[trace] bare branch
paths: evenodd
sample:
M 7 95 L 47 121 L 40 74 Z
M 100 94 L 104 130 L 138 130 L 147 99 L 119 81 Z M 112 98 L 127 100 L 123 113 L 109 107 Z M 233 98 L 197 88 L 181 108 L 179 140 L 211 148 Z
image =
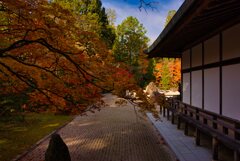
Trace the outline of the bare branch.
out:
M 144 11 L 147 12 L 147 8 L 150 8 L 152 10 L 157 10 L 156 4 L 157 5 L 160 3 L 155 1 L 140 0 L 138 1 L 140 1 L 139 9 L 141 12 L 142 9 L 146 10 Z

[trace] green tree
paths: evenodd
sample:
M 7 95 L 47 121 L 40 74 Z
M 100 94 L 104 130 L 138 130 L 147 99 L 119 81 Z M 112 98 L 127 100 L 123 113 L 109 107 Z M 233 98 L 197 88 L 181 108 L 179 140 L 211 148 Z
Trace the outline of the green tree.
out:
M 165 23 L 165 26 L 167 26 L 167 25 L 171 20 L 174 15 L 175 15 L 176 11 L 177 10 L 170 10 L 168 13 Z
M 88 30 L 90 29 L 92 33 L 93 32 L 97 33 L 110 49 L 112 48 L 115 38 L 116 37 L 115 30 L 112 25 L 109 24 L 108 18 L 105 9 L 102 5 L 102 4 L 101 0 L 53 0 L 50 2 L 54 2 L 59 4 L 63 7 L 72 10 L 78 14 L 81 15 L 81 19 L 79 19 L 79 25 L 83 26 L 84 29 Z
M 161 78 L 160 87 L 164 90 L 169 90 L 171 86 L 170 85 L 171 81 L 171 77 L 168 64 L 169 64 L 170 60 L 169 62 L 168 58 L 163 58 L 162 61 L 162 65 L 163 63 Z
M 100 36 L 104 41 L 110 49 L 111 49 L 114 43 L 116 36 L 114 28 L 110 25 L 108 19 L 107 14 L 104 7 L 103 8 L 101 0 L 93 0 L 89 2 L 89 0 L 85 0 L 87 1 L 85 2 L 87 7 L 90 6 L 88 12 L 95 14 L 97 14 L 98 18 L 99 25 L 101 26 Z
M 152 58 L 148 63 L 147 70 L 146 68 L 147 71 L 145 75 L 144 76 L 146 80 L 146 83 L 149 83 L 153 80 L 155 80 L 154 71 L 156 64 L 156 62 L 154 58 Z
M 110 25 L 113 26 L 114 26 L 116 21 L 117 15 L 115 10 L 110 8 L 109 7 L 106 11 L 106 12 L 108 19 Z
M 130 16 L 125 19 L 121 24 L 117 26 L 117 32 L 116 30 L 117 36 L 113 47 L 113 51 L 116 61 L 121 61 L 126 63 L 130 65 L 137 65 L 139 55 L 143 49 L 147 47 L 147 44 L 149 40 L 146 36 L 146 30 L 143 26 L 138 20 L 137 18 Z

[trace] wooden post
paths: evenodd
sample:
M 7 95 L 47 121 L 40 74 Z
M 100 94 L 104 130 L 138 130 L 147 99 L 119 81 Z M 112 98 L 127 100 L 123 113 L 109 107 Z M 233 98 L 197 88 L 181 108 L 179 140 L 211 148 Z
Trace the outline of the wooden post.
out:
M 162 106 L 160 104 L 160 114 L 162 114 Z
M 187 115 L 187 105 L 184 105 L 184 114 Z
M 186 135 L 188 135 L 188 122 L 187 121 L 185 122 L 184 133 Z
M 169 113 L 170 111 L 168 107 L 167 110 L 167 119 L 168 121 L 170 117 Z
M 200 131 L 197 127 L 196 130 L 196 135 L 195 142 L 197 146 L 200 146 Z
M 178 119 L 177 124 L 177 128 L 180 129 L 181 127 L 181 121 L 180 116 L 177 116 L 177 121 Z
M 203 122 L 204 124 L 208 124 L 208 120 L 205 118 L 204 117 Z
M 228 135 L 228 128 L 227 128 L 223 126 L 223 133 L 226 135 Z
M 193 113 L 191 111 L 190 113 L 190 117 L 193 117 Z
M 236 140 L 240 140 L 240 134 L 236 131 L 234 131 L 234 137 Z M 237 122 L 235 125 L 235 130 L 240 130 L 240 126 Z
M 172 110 L 171 119 L 171 123 L 174 124 L 174 112 Z
M 163 107 L 163 115 L 165 118 L 166 114 L 166 109 L 167 108 Z
M 238 149 L 234 151 L 234 161 L 240 161 L 240 156 L 239 149 Z
M 212 141 L 212 157 L 213 161 L 218 161 L 218 154 L 219 142 L 215 136 L 213 136 Z
M 199 121 L 199 109 L 196 109 L 196 120 Z
M 212 126 L 213 126 L 214 129 L 217 129 L 217 123 L 213 122 Z M 213 121 L 217 121 L 217 117 L 215 115 L 213 118 Z

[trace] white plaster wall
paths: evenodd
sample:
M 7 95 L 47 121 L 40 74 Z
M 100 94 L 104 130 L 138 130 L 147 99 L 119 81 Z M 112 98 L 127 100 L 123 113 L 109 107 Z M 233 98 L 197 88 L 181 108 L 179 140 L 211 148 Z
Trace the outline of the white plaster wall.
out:
M 198 70 L 200 71 L 196 71 L 192 72 L 192 94 L 191 92 L 192 96 L 192 105 L 196 107 L 202 108 L 202 70 Z
M 183 76 L 183 90 L 182 88 L 183 92 L 183 102 L 189 104 L 190 104 L 190 73 L 184 73 Z
M 223 60 L 225 60 L 233 58 L 240 57 L 240 24 L 238 24 L 226 30 L 222 33 L 223 37 Z
M 195 46 L 192 48 L 192 67 L 201 66 L 202 64 L 202 44 L 199 44 Z
M 217 35 L 209 39 L 204 42 L 204 64 L 208 64 L 216 62 L 217 62 L 221 59 L 219 58 L 220 52 L 219 54 L 220 46 L 219 48 L 220 44 L 219 35 Z
M 222 109 L 223 115 L 239 120 L 240 120 L 240 64 L 238 64 L 234 65 L 224 66 L 222 70 L 223 71 L 222 76 L 223 76 L 222 83 L 223 83 L 222 90 L 223 90 L 222 97 Z
M 219 108 L 219 103 L 220 97 L 219 99 L 220 86 L 220 82 L 219 67 L 215 68 L 213 68 L 204 70 L 204 109 L 210 111 L 214 112 L 219 114 L 220 109 Z
M 186 50 L 182 55 L 182 67 L 183 69 L 187 69 L 190 68 L 190 50 Z

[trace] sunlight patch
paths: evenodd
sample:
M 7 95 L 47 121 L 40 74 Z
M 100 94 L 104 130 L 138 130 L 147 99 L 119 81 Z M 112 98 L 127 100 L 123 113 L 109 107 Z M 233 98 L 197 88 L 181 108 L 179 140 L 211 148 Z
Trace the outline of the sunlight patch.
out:
M 5 139 L 0 139 L 0 145 L 3 144 L 4 144 L 9 140 Z
M 50 124 L 46 125 L 43 127 L 42 128 L 55 127 L 59 126 L 59 123 L 53 123 L 55 124 Z

